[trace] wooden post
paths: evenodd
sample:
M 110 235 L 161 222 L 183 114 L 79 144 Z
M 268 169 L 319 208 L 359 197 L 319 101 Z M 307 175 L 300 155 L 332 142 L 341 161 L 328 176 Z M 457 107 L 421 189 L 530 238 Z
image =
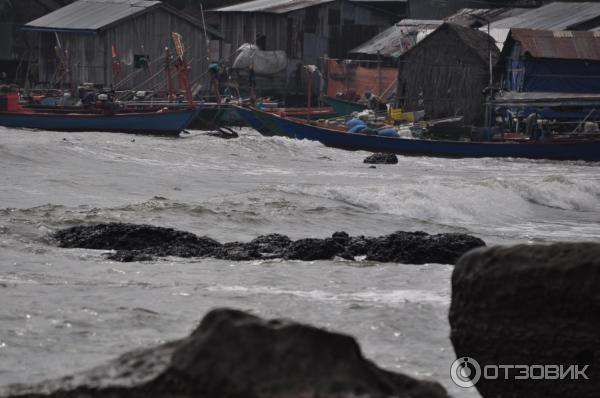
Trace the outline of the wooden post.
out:
M 381 100 L 382 90 L 382 78 L 381 59 L 381 55 L 379 49 L 377 52 L 377 57 L 378 63 L 377 61 L 378 75 L 378 96 Z
M 312 119 L 311 118 L 312 109 L 312 75 L 309 69 L 305 67 L 306 68 L 307 76 L 307 83 L 308 85 L 307 90 L 307 94 L 308 120 Z

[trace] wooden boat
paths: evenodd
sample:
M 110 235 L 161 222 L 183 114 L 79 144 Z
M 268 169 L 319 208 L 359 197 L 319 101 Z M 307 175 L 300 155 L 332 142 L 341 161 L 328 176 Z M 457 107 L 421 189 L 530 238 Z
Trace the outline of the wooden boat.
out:
M 367 109 L 367 105 L 359 103 L 346 100 L 341 98 L 327 96 L 323 99 L 326 104 L 331 106 L 339 116 L 342 116 L 351 114 L 354 112 L 360 112 Z
M 16 128 L 24 128 L 57 131 L 95 131 L 163 135 L 177 135 L 189 125 L 199 112 L 200 108 L 190 108 L 177 110 L 163 110 L 143 112 L 125 112 L 108 115 L 101 113 L 85 112 L 65 113 L 25 110 L 0 112 L 0 126 Z
M 342 149 L 392 153 L 404 155 L 468 158 L 493 157 L 509 157 L 539 159 L 570 160 L 600 161 L 600 139 L 578 138 L 556 138 L 545 141 L 537 141 L 519 138 L 513 140 L 491 141 L 455 141 L 449 140 L 415 139 L 356 133 L 347 133 L 344 128 L 319 125 L 299 119 L 284 117 L 252 108 L 238 108 L 238 112 L 245 120 L 262 133 L 269 135 L 278 135 L 296 139 L 305 139 L 318 141 L 328 146 Z

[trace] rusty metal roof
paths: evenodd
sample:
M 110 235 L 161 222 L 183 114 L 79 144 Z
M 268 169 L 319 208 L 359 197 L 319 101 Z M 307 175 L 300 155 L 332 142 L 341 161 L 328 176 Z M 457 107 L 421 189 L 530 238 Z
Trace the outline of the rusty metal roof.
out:
M 217 12 L 260 12 L 267 13 L 284 14 L 293 11 L 317 5 L 333 2 L 334 0 L 254 0 L 230 6 L 223 7 L 211 10 Z
M 522 49 L 522 53 L 529 53 L 532 57 L 537 58 L 568 59 L 591 60 L 600 61 L 600 32 L 576 31 L 550 31 L 515 28 L 511 30 L 510 38 L 520 43 Z

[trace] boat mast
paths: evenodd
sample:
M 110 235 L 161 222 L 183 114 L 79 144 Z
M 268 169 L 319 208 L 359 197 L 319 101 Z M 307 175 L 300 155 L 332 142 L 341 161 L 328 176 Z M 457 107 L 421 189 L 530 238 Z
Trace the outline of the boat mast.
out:
M 178 73 L 180 88 L 185 91 L 186 98 L 189 104 L 193 107 L 195 106 L 191 89 L 189 82 L 189 68 L 184 58 L 185 49 L 183 41 L 183 37 L 178 33 L 172 31 L 172 38 L 174 45 L 176 56 L 175 63 L 175 67 Z

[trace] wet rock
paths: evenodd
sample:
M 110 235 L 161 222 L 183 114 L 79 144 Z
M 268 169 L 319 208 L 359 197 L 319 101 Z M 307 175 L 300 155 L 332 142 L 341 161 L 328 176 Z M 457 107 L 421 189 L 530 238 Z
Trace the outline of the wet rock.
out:
M 213 255 L 222 245 L 218 242 L 208 237 L 199 237 L 191 233 L 167 228 L 144 225 L 113 223 L 77 226 L 58 231 L 53 236 L 60 247 L 69 248 L 79 248 L 105 250 L 130 251 L 138 251 L 150 255 L 157 256 L 200 257 Z
M 332 239 L 336 242 L 344 246 L 348 245 L 348 242 L 349 244 L 351 238 L 350 238 L 349 234 L 343 231 L 339 231 L 341 232 L 336 232 L 332 234 Z
M 282 258 L 284 254 L 287 249 L 292 243 L 291 239 L 286 236 L 278 234 L 270 234 L 268 235 L 260 236 L 249 243 L 256 246 L 256 250 L 260 253 L 263 258 Z
M 139 262 L 150 261 L 154 260 L 154 257 L 150 255 L 143 252 L 137 251 L 131 251 L 121 250 L 107 256 L 107 259 L 120 262 Z
M 296 241 L 291 244 L 285 252 L 284 258 L 292 260 L 314 261 L 317 260 L 329 260 L 336 256 L 342 255 L 346 252 L 345 247 L 332 238 L 322 239 L 307 238 Z
M 366 256 L 369 249 L 374 242 L 376 238 L 366 237 L 361 235 L 356 237 L 351 237 L 346 246 L 347 252 L 356 257 L 359 256 Z
M 433 263 L 454 264 L 458 258 L 470 250 L 483 246 L 485 246 L 485 242 L 478 238 L 463 234 L 450 234 L 430 235 L 424 232 L 407 232 L 399 231 L 392 234 L 382 237 L 374 239 L 369 246 L 366 254 L 369 261 L 392 262 L 415 264 Z
M 207 135 L 219 138 L 228 139 L 238 138 L 239 137 L 238 133 L 230 129 L 227 129 L 223 127 L 222 127 L 217 130 L 208 132 L 205 134 Z
M 518 365 L 562 365 L 566 371 L 570 365 L 590 366 L 585 373 L 590 380 L 583 379 L 581 375 L 578 380 L 526 379 L 515 379 L 515 371 L 509 369 L 509 380 L 502 377 L 496 380 L 480 379 L 476 386 L 484 398 L 499 397 L 532 398 L 597 397 L 600 390 L 600 339 L 597 334 L 600 328 L 600 244 L 584 243 L 571 244 L 562 243 L 547 246 L 537 245 L 524 245 L 506 248 L 502 247 L 473 251 L 461 258 L 455 268 L 452 280 L 452 302 L 449 316 L 451 327 L 451 339 L 458 357 L 471 357 L 478 361 L 481 367 L 493 364 Z M 540 368 L 534 374 L 540 375 Z
M 383 153 L 376 153 L 366 158 L 365 158 L 363 162 L 367 164 L 396 164 L 398 163 L 398 159 L 396 155 L 395 154 Z
M 128 262 L 137 261 L 148 261 L 153 257 L 175 256 L 184 257 L 213 257 L 224 260 L 235 261 L 265 260 L 279 258 L 308 261 L 321 260 L 330 260 L 336 257 L 352 260 L 358 256 L 365 256 L 368 260 L 384 262 L 400 262 L 416 264 L 431 262 L 453 264 L 461 255 L 474 248 L 486 245 L 482 240 L 468 235 L 454 234 L 429 235 L 423 232 L 399 232 L 376 238 L 360 236 L 352 237 L 344 232 L 336 232 L 329 238 L 324 239 L 308 238 L 293 242 L 286 236 L 275 234 L 261 236 L 247 243 L 233 242 L 222 244 L 208 237 L 200 237 L 190 233 L 171 229 L 144 225 L 120 224 L 113 223 L 73 227 L 56 232 L 53 237 L 60 247 L 108 250 L 118 251 L 108 256 L 111 260 Z
M 356 341 L 351 337 L 288 321 L 278 320 L 267 321 L 239 311 L 222 309 L 210 312 L 188 338 L 167 343 L 157 347 L 130 352 L 102 366 L 71 376 L 34 385 L 13 385 L 0 390 L 0 397 L 97 398 L 103 397 L 120 398 L 177 398 L 208 397 L 231 398 L 294 398 L 304 397 L 341 398 L 359 397 L 364 398 L 403 397 L 422 398 L 447 398 L 447 392 L 436 382 L 418 380 L 405 375 L 384 370 L 364 358 Z
M 232 242 L 230 243 L 226 243 L 216 252 L 214 256 L 219 259 L 222 259 L 232 261 L 248 261 L 252 260 L 261 259 L 262 257 L 258 251 L 256 246 L 251 244 L 238 242 Z

